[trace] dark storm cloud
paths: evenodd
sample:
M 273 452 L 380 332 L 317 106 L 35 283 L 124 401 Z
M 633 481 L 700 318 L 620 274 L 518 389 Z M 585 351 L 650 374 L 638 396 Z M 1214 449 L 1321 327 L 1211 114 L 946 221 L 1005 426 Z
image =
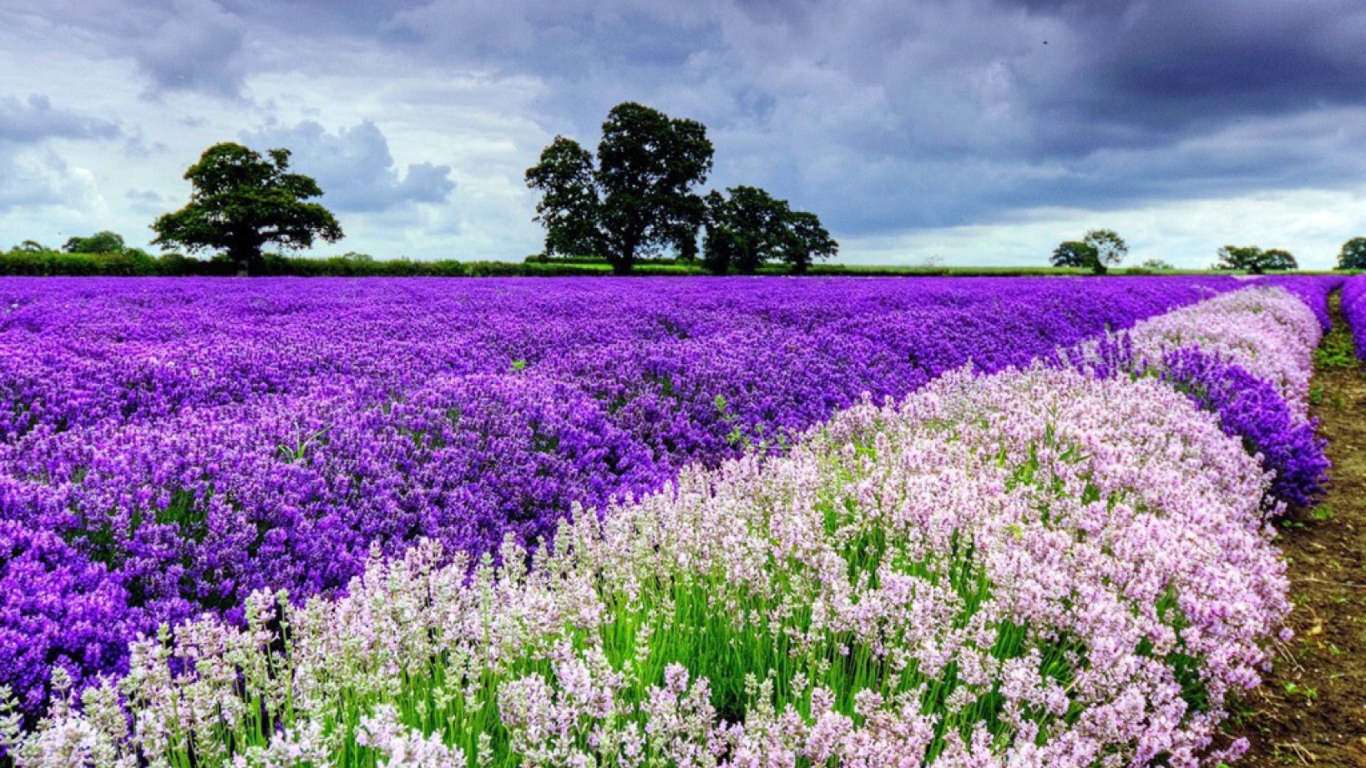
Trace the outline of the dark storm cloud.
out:
M 1051 48 L 1072 60 L 1060 70 L 1064 76 L 1036 84 L 1033 99 L 1037 115 L 1055 118 L 1039 126 L 1042 148 L 1078 152 L 1117 143 L 1158 144 L 1238 120 L 1314 110 L 1325 107 L 1366 105 L 1366 6 L 1351 0 L 1321 0 L 1305 3 L 1253 3 L 1207 0 L 1195 3 L 1026 3 L 1036 14 L 1050 16 L 1064 25 L 1066 37 Z
M 662 69 L 678 70 L 695 54 L 723 45 L 715 2 L 668 3 L 655 0 L 514 0 L 494 4 L 480 0 L 434 0 L 424 5 L 398 12 L 383 29 L 396 40 L 405 40 L 426 53 L 502 72 L 532 73 L 559 83 L 597 73 L 626 86 L 638 86 Z
M 135 60 L 155 95 L 186 91 L 242 99 L 259 75 L 330 72 L 320 52 L 381 52 L 365 62 L 367 83 L 437 71 L 534 83 L 535 100 L 525 116 L 547 136 L 566 134 L 594 146 L 607 109 L 631 99 L 705 122 L 717 148 L 714 185 L 757 184 L 819 215 L 842 236 L 1008 220 L 1019 211 L 1042 206 L 1102 209 L 1293 188 L 1347 188 L 1366 178 L 1366 78 L 1366 4 L 1358 0 L 738 0 L 386 0 L 112 0 L 95 15 L 93 0 L 48 0 L 43 17 L 82 28 L 111 54 Z M 332 205 L 351 210 L 385 210 L 410 202 L 446 201 L 454 185 L 448 166 L 425 163 L 396 168 L 385 135 L 371 122 L 330 134 L 314 121 L 253 133 L 262 144 L 295 150 L 295 167 L 320 179 Z M 509 100 L 476 106 L 501 117 L 527 103 Z M 270 115 L 276 102 L 251 103 L 256 115 Z M 541 147 L 518 146 L 527 167 Z M 327 122 L 326 102 L 309 103 Z
M 48 138 L 95 139 L 117 138 L 122 134 L 118 125 L 107 120 L 79 114 L 73 111 L 53 107 L 49 98 L 43 95 L 34 94 L 21 101 L 15 97 L 0 97 L 0 142 L 23 143 L 35 143 Z
M 408 203 L 438 203 L 446 200 L 456 185 L 450 177 L 450 167 L 426 162 L 409 165 L 401 177 L 396 167 L 386 137 L 374 123 L 368 121 L 329 134 L 318 122 L 304 121 L 291 128 L 269 128 L 245 134 L 243 139 L 258 152 L 281 146 L 292 151 L 291 170 L 314 177 L 323 189 L 325 205 L 334 210 L 356 212 L 375 212 L 389 210 Z
M 772 180 L 798 189 L 847 234 L 1007 219 L 1013 210 L 1047 206 L 1109 209 L 1161 200 L 1244 194 L 1269 189 L 1338 188 L 1361 183 L 1366 162 L 1359 125 L 1366 107 L 1366 4 L 1342 1 L 1249 4 L 1207 0 L 1193 3 L 1105 2 L 1012 2 L 826 5 L 745 4 L 752 28 L 731 24 L 732 60 L 751 86 L 777 95 L 769 125 L 748 128 L 774 138 L 770 155 L 789 151 L 803 160 Z M 745 120 L 716 121 L 723 130 Z M 745 47 L 762 52 L 762 58 L 744 55 Z

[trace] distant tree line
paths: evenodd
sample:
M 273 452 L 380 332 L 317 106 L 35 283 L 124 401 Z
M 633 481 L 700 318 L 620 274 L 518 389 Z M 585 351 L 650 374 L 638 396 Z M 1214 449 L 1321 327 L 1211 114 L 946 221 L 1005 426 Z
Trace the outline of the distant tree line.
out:
M 538 253 L 521 262 L 487 261 L 419 261 L 404 259 L 381 260 L 357 253 L 321 258 L 265 253 L 260 261 L 257 274 L 267 276 L 333 277 L 584 277 L 613 275 L 611 266 L 597 257 L 552 258 Z M 229 277 L 241 274 L 239 265 L 223 253 L 206 260 L 172 252 L 153 257 L 135 248 L 125 253 L 70 253 L 31 242 L 0 253 L 0 276 L 202 276 Z M 813 264 L 808 274 L 835 276 L 969 276 L 1006 277 L 1078 274 L 1078 270 L 1037 267 L 866 266 L 831 264 Z M 699 258 L 689 261 L 667 258 L 638 261 L 631 274 L 638 276 L 698 276 L 710 274 Z M 758 275 L 791 275 L 790 267 L 779 262 L 759 267 Z M 1122 274 L 1148 274 L 1141 268 L 1132 268 Z
M 1050 258 L 1051 266 L 1086 269 L 1096 274 L 1105 274 L 1110 267 L 1118 265 L 1128 253 L 1127 243 L 1114 230 L 1099 229 L 1090 231 L 1079 241 L 1063 241 L 1054 251 Z M 1262 274 L 1273 271 L 1291 271 L 1300 269 L 1297 260 L 1290 252 L 1282 249 L 1263 249 L 1259 247 L 1226 245 L 1217 250 L 1217 260 L 1208 268 L 1213 271 L 1240 271 L 1252 274 Z M 1341 249 L 1336 270 L 1366 270 L 1366 237 L 1357 237 L 1346 242 Z M 1138 270 L 1153 272 L 1171 271 L 1176 268 L 1169 263 L 1158 259 L 1150 259 L 1139 265 Z
M 1255 246 L 1238 246 L 1226 245 L 1218 250 L 1218 259 L 1210 268 L 1214 270 L 1223 270 L 1242 271 L 1252 274 L 1261 274 L 1271 271 L 1287 271 L 1299 269 L 1298 264 L 1294 256 L 1287 251 L 1280 249 L 1263 250 Z

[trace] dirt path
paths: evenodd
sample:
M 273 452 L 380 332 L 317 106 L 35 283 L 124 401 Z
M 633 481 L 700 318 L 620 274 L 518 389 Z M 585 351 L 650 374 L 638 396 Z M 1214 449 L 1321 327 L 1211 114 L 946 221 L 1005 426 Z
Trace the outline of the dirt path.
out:
M 1332 465 L 1329 495 L 1317 509 L 1296 511 L 1283 523 L 1280 544 L 1288 561 L 1294 611 L 1289 621 L 1297 637 L 1279 652 L 1274 669 L 1262 687 L 1245 701 L 1229 730 L 1252 740 L 1252 752 L 1237 764 L 1241 768 L 1304 765 L 1326 768 L 1366 768 L 1366 368 L 1352 356 L 1352 343 L 1334 293 L 1331 299 L 1334 328 L 1316 355 L 1312 413 L 1320 422 L 1320 434 L 1329 441 L 1328 452 Z

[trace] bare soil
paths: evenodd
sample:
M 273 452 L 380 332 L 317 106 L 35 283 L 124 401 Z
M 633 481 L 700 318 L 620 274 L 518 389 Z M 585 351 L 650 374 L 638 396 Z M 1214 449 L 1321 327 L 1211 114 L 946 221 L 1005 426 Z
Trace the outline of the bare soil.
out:
M 1328 495 L 1318 508 L 1295 510 L 1280 524 L 1280 545 L 1288 562 L 1294 608 L 1288 623 L 1297 637 L 1278 649 L 1274 667 L 1262 687 L 1247 697 L 1228 727 L 1231 735 L 1248 737 L 1252 751 L 1238 763 L 1239 768 L 1263 768 L 1304 765 L 1320 768 L 1366 768 L 1366 367 L 1350 356 L 1351 345 L 1335 294 L 1331 301 L 1334 329 L 1317 354 L 1312 413 L 1319 421 L 1319 434 L 1328 441 L 1327 453 L 1332 463 Z

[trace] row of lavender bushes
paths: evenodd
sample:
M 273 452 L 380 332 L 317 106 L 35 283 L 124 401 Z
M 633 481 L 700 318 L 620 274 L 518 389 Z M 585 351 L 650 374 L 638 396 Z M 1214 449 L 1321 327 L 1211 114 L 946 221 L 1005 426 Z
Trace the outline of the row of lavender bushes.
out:
M 861 397 L 900 397 L 970 360 L 980 371 L 995 371 L 1242 284 L 1230 277 L 1098 281 L 1078 279 L 928 280 L 506 281 L 385 281 L 3 280 L 0 296 L 0 452 L 0 684 L 10 685 L 31 721 L 49 699 L 52 670 L 62 669 L 78 688 L 98 674 L 127 671 L 127 641 L 210 610 L 240 624 L 246 594 L 285 588 L 296 598 L 339 593 L 363 569 L 372 546 L 395 556 L 420 537 L 441 541 L 446 552 L 492 553 L 508 532 L 529 549 L 575 504 L 602 510 L 611 500 L 656 491 L 693 462 L 713 467 L 748 450 L 772 450 Z
M 1268 296 L 1252 290 L 1228 294 L 1139 323 L 1129 332 L 1082 345 L 1058 356 L 1062 363 L 1081 367 L 1099 377 L 1115 375 L 1157 375 L 1190 398 L 1199 407 L 1218 415 L 1223 432 L 1242 441 L 1247 452 L 1257 457 L 1271 477 L 1267 506 L 1309 507 L 1322 496 L 1329 466 L 1323 440 L 1317 436 L 1315 421 L 1308 416 L 1308 392 L 1312 367 L 1296 362 L 1305 348 L 1315 349 L 1328 327 L 1326 293 L 1339 282 L 1320 281 L 1316 292 L 1312 283 L 1299 283 L 1297 292 Z M 1303 308 L 1312 307 L 1314 323 Z
M 1366 275 L 1357 275 L 1348 278 L 1342 288 L 1341 301 L 1342 311 L 1352 331 L 1356 346 L 1358 356 L 1366 360 Z
M 1296 424 L 1304 424 L 1311 352 L 1323 330 L 1312 312 L 1282 290 L 1252 289 L 1169 313 L 1074 355 L 1075 366 L 1034 366 L 987 376 L 956 370 L 896 403 L 864 400 L 810 431 L 782 456 L 751 454 L 709 468 L 686 467 L 675 484 L 597 515 L 577 508 L 550 545 L 531 554 L 510 535 L 500 557 L 474 566 L 428 537 L 400 558 L 385 558 L 378 546 L 345 597 L 295 604 L 283 594 L 257 591 L 250 600 L 245 628 L 211 615 L 134 645 L 130 674 L 59 702 L 36 730 L 8 744 L 22 766 L 160 764 L 461 766 L 465 765 L 780 766 L 1204 765 L 1234 758 L 1246 745 L 1218 742 L 1229 696 L 1253 687 L 1288 608 L 1284 572 L 1266 520 L 1280 511 L 1268 469 L 1210 408 L 1207 366 L 1194 375 L 1183 352 L 1195 349 L 1223 375 L 1234 369 L 1269 386 Z M 1135 361 L 1100 376 L 1117 349 Z M 58 689 L 74 685 L 64 670 L 55 674 Z

